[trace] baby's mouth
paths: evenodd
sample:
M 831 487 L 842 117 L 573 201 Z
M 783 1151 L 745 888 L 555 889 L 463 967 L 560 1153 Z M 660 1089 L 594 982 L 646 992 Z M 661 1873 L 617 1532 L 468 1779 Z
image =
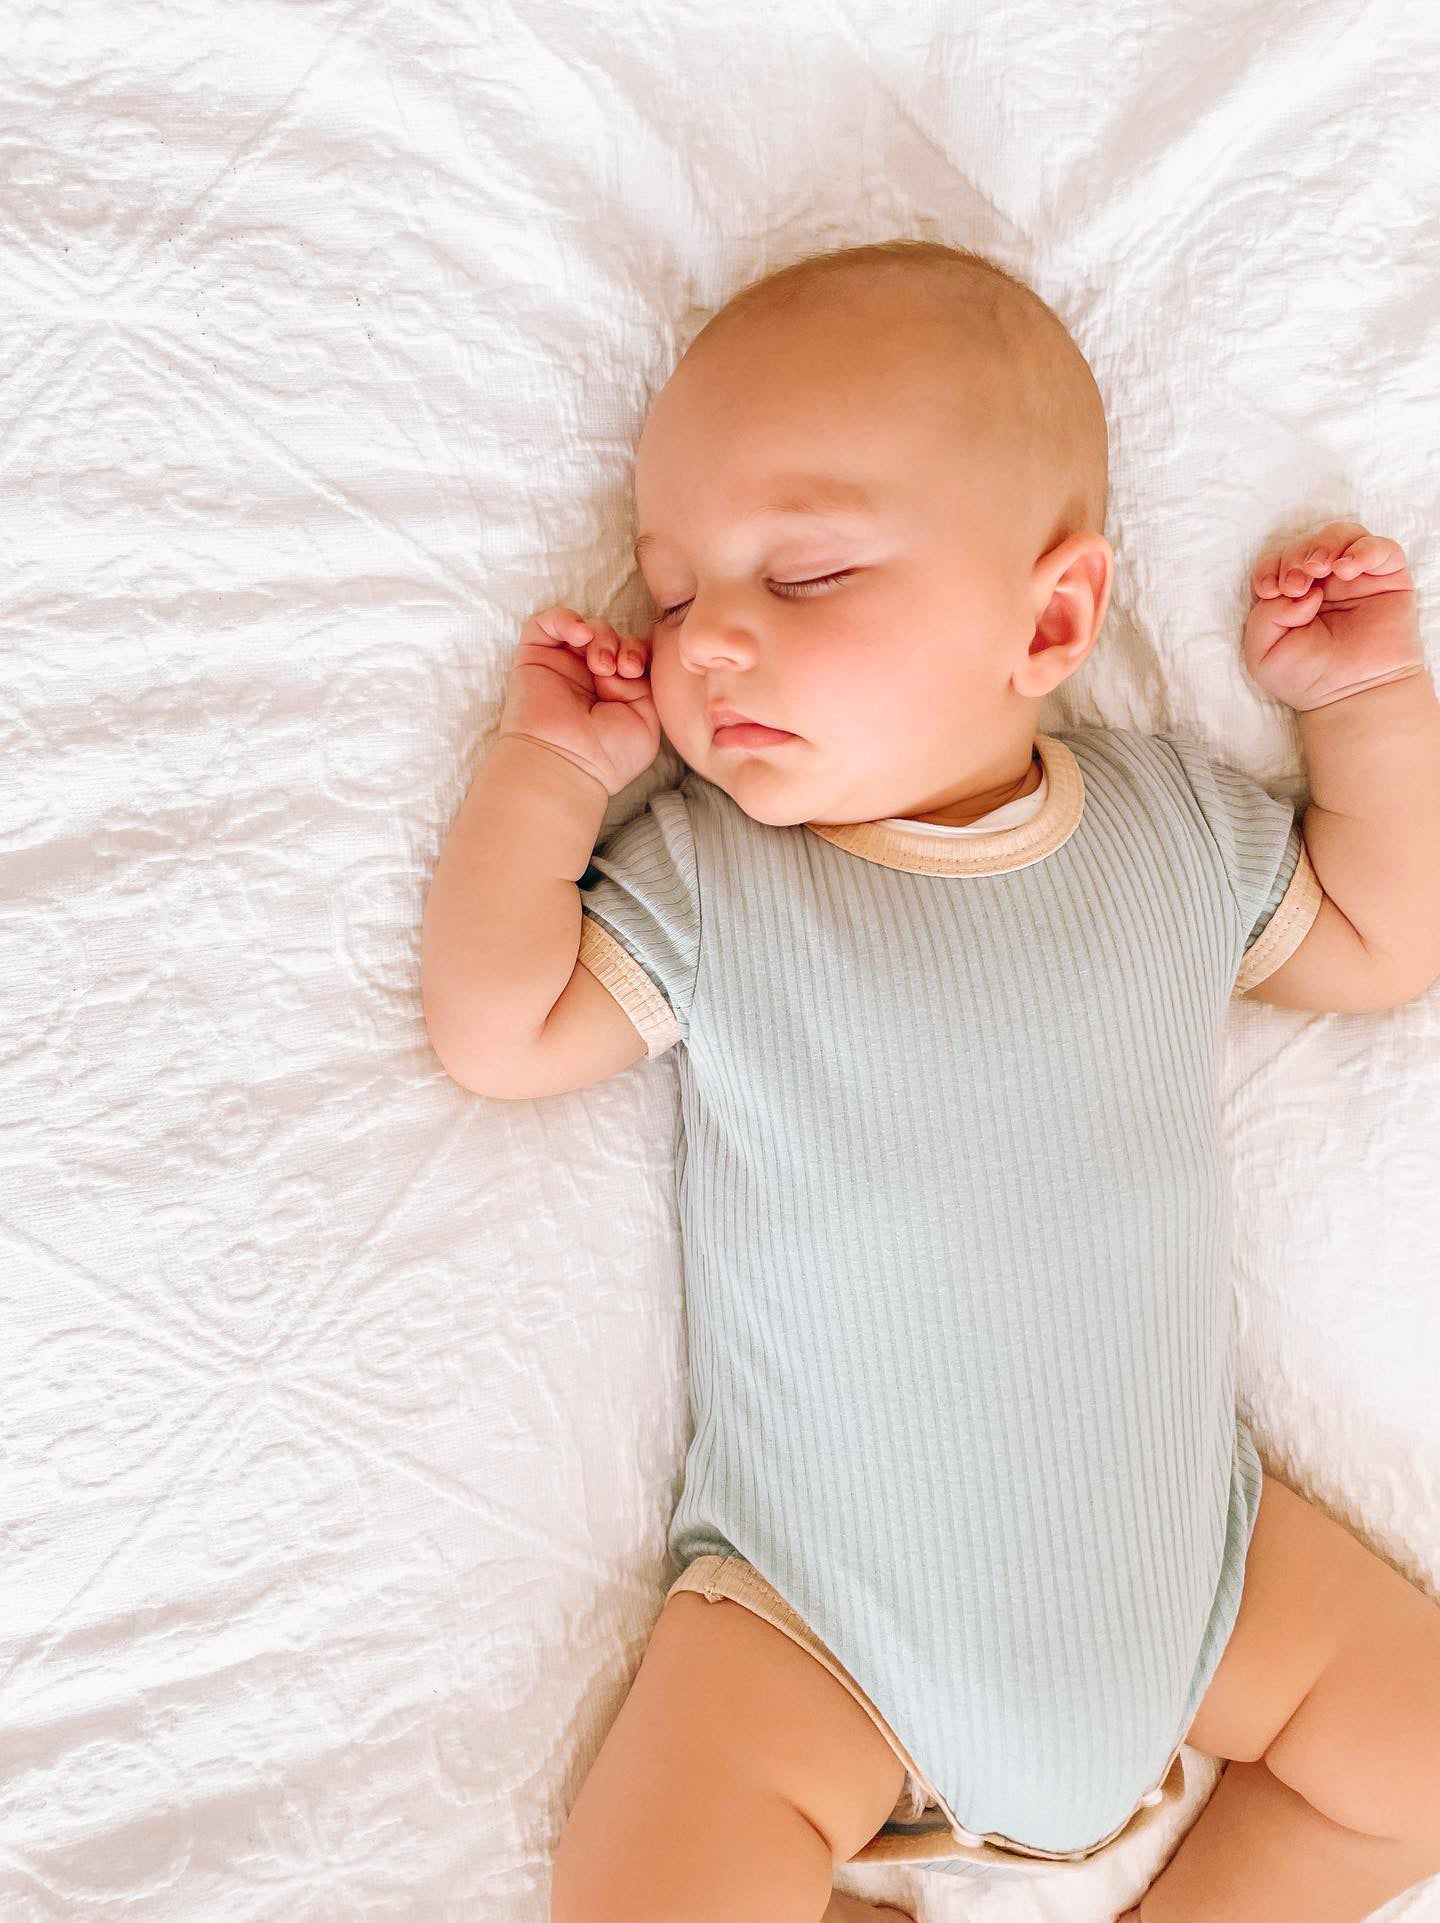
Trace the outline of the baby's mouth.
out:
M 753 749 L 777 746 L 799 739 L 798 735 L 755 722 L 744 722 L 717 726 L 712 733 L 712 746 L 718 748 Z

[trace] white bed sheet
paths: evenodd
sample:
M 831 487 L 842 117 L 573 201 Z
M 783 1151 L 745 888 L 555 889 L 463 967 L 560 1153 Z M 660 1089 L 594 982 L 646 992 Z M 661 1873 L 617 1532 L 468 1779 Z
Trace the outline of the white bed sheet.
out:
M 1111 408 L 1117 589 L 1101 647 L 1041 722 L 1187 729 L 1279 792 L 1302 793 L 1298 729 L 1245 675 L 1239 648 L 1248 566 L 1267 540 L 1348 513 L 1404 541 L 1434 636 L 1437 295 L 1433 253 L 1440 29 L 1414 5 L 1323 0 L 1284 13 L 1214 0 L 1085 9 L 963 0 L 572 4 L 6 4 L 0 82 L 4 741 L 5 1181 L 0 1389 L 0 1915 L 9 1923 L 328 1923 L 544 1919 L 554 1839 L 635 1669 L 668 1579 L 663 1540 L 688 1435 L 669 1057 L 572 1096 L 512 1105 L 462 1094 L 429 1051 L 417 988 L 421 904 L 437 852 L 493 725 L 521 620 L 556 598 L 626 621 L 645 607 L 629 563 L 628 462 L 646 401 L 704 316 L 745 276 L 809 248 L 913 232 L 976 246 L 1034 279 L 1086 348 Z M 1243 1401 L 1266 1460 L 1433 1593 L 1440 1593 L 1439 993 L 1390 1014 L 1320 1017 L 1239 1004 L 1227 1039 L 1224 1102 L 1236 1191 Z M 841 1875 L 847 1887 L 993 1923 L 1112 1917 L 1157 1865 L 1131 1857 L 1085 1881 L 981 1889 L 908 1870 Z M 1407 1923 L 1440 1919 L 1437 1883 L 1394 1906 Z M 669 748 L 606 825 L 677 769 Z

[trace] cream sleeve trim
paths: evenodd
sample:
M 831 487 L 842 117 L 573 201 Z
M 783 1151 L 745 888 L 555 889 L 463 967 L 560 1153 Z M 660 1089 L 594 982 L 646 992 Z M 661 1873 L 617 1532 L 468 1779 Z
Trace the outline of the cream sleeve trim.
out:
M 585 912 L 582 921 L 577 961 L 598 979 L 626 1013 L 645 1042 L 647 1055 L 656 1056 L 683 1038 L 669 1002 L 644 970 L 602 924 Z
M 1299 946 L 1313 925 L 1324 897 L 1323 890 L 1308 856 L 1308 851 L 1302 838 L 1298 860 L 1286 893 L 1254 943 L 1244 955 L 1231 994 L 1240 996 L 1275 972 Z

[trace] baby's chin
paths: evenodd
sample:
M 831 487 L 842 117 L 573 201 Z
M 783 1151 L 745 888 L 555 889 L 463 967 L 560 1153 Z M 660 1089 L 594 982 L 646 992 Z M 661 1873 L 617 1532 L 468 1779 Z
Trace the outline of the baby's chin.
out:
M 711 753 L 690 764 L 702 778 L 724 791 L 746 815 L 760 824 L 778 827 L 800 825 L 813 817 L 813 804 L 802 791 L 806 785 L 779 765 L 779 756 L 773 764 L 762 753 L 749 756 Z

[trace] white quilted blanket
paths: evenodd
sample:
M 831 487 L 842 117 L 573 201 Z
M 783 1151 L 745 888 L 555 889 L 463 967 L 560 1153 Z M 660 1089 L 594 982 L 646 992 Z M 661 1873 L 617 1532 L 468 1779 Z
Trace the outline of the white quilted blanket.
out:
M 629 460 L 645 404 L 693 330 L 743 277 L 809 248 L 912 232 L 974 245 L 1029 276 L 1077 331 L 1111 407 L 1117 592 L 1098 654 L 1040 722 L 1187 729 L 1279 792 L 1302 793 L 1298 729 L 1247 678 L 1238 649 L 1248 568 L 1264 542 L 1323 517 L 1351 514 L 1406 544 L 1432 640 L 1440 577 L 1435 504 L 1439 24 L 1388 0 L 992 8 L 978 0 L 606 0 L 417 0 L 117 0 L 109 6 L 0 2 L 0 456 L 5 1020 L 0 1392 L 0 1912 L 6 1923 L 544 1923 L 553 1842 L 638 1663 L 667 1579 L 663 1546 L 689 1419 L 675 1217 L 673 1056 L 571 1096 L 507 1105 L 460 1092 L 429 1050 L 417 987 L 421 904 L 437 852 L 492 729 L 522 618 L 556 598 L 627 623 L 646 607 L 630 564 Z M 1440 1594 L 1440 993 L 1393 1013 L 1325 1017 L 1236 1005 L 1223 1092 L 1235 1178 L 1244 1406 L 1267 1460 L 1419 1583 Z M 841 1876 L 850 1889 L 919 1902 L 924 1918 L 1103 1923 L 1157 1865 L 1132 1858 L 1085 1881 L 986 1888 L 904 1869 Z M 1440 1920 L 1440 1881 L 1393 1907 L 1409 1923 Z M 676 771 L 671 751 L 606 823 Z

